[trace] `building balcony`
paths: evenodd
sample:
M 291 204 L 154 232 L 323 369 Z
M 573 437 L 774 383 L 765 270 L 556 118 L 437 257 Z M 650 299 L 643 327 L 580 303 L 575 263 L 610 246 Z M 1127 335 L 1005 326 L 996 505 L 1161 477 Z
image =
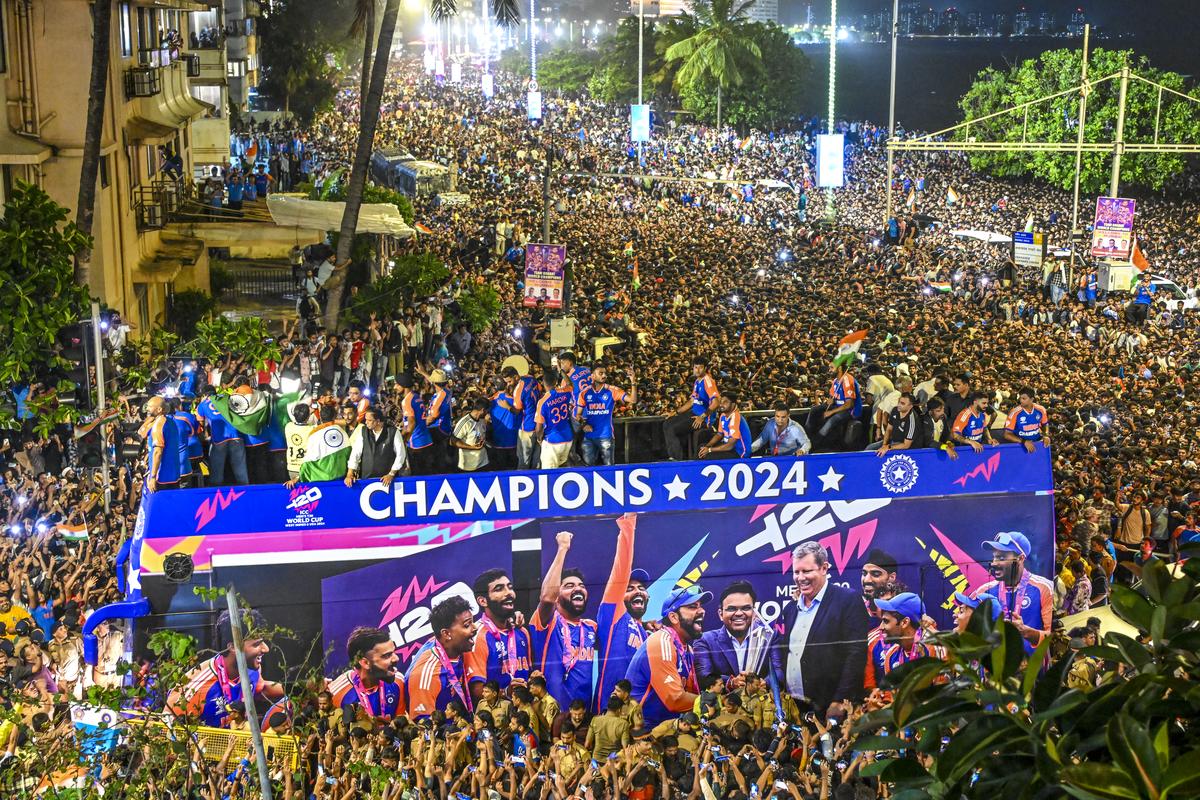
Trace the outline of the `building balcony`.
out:
M 164 175 L 147 185 L 142 185 L 135 188 L 133 206 L 139 232 L 162 229 L 180 212 L 186 200 L 190 182 L 185 179 L 178 180 Z
M 189 72 L 188 76 L 193 84 L 202 85 L 222 85 L 226 83 L 226 52 L 223 47 L 218 49 L 206 49 L 194 51 L 188 55 L 197 60 L 198 74 L 193 74 L 189 66 Z
M 127 99 L 154 97 L 162 92 L 162 71 L 160 67 L 150 66 L 129 67 L 125 73 L 125 91 Z

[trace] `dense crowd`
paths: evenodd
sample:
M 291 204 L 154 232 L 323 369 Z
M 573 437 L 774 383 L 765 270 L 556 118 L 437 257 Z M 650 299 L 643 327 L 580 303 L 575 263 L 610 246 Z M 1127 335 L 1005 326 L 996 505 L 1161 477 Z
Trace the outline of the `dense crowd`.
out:
M 44 438 L 27 427 L 0 444 L 0 678 L 8 683 L 14 718 L 0 728 L 0 760 L 32 759 L 38 744 L 60 732 L 63 702 L 119 681 L 120 626 L 101 626 L 101 664 L 81 663 L 80 620 L 121 595 L 113 570 L 142 491 L 203 483 L 381 478 L 463 469 L 607 462 L 612 457 L 612 418 L 623 413 L 659 415 L 650 449 L 677 457 L 920 445 L 956 449 L 1009 438 L 1040 447 L 1052 436 L 1058 518 L 1058 573 L 1040 582 L 1043 608 L 1063 615 L 1104 603 L 1112 580 L 1131 580 L 1147 560 L 1200 537 L 1195 311 L 1128 308 L 1134 296 L 1090 292 L 1087 260 L 1077 263 L 1068 281 L 1060 262 L 1036 272 L 1009 263 L 1007 249 L 953 236 L 955 230 L 1021 231 L 1030 217 L 1054 242 L 1066 242 L 1070 195 L 978 174 L 951 152 L 898 158 L 893 186 L 900 214 L 883 225 L 884 132 L 870 124 L 848 124 L 848 187 L 835 193 L 837 224 L 817 222 L 825 215 L 825 196 L 812 188 L 812 122 L 781 133 L 660 124 L 641 164 L 628 142 L 625 115 L 586 97 L 547 97 L 540 127 L 526 124 L 520 82 L 502 78 L 486 103 L 473 86 L 438 85 L 406 63 L 387 88 L 377 141 L 456 167 L 467 205 L 417 202 L 417 218 L 428 232 L 406 246 L 434 251 L 452 275 L 433 295 L 369 321 L 326 332 L 314 313 L 286 326 L 280 338 L 282 360 L 258 371 L 232 355 L 222 363 L 173 362 L 139 432 L 127 424 L 117 443 L 149 441 L 148 453 L 116 467 L 107 511 L 97 472 L 71 467 L 75 445 L 68 430 Z M 531 669 L 520 685 L 473 682 L 425 714 L 345 711 L 333 696 L 309 692 L 296 713 L 267 721 L 303 741 L 303 769 L 279 773 L 285 797 L 849 797 L 878 788 L 855 776 L 865 757 L 855 753 L 847 731 L 862 712 L 887 696 L 867 682 L 808 707 L 772 697 L 768 681 L 747 675 L 734 687 L 693 667 L 694 697 L 659 721 L 645 718 L 631 691 L 558 702 Z M 309 131 L 277 126 L 243 134 L 236 145 L 246 171 L 210 180 L 209 200 L 232 206 L 231 179 L 244 190 L 322 183 L 347 162 L 357 135 L 358 97 L 349 89 Z M 570 313 L 579 322 L 571 354 L 548 347 L 549 311 L 522 307 L 522 244 L 540 239 L 543 160 L 552 151 L 552 238 L 569 246 Z M 1139 198 L 1138 240 L 1158 273 L 1174 279 L 1192 297 L 1200 275 L 1193 241 L 1198 209 L 1189 177 L 1163 195 Z M 241 797 L 253 767 L 233 746 L 209 772 L 162 775 L 196 797 Z M 463 287 L 486 281 L 501 293 L 502 319 L 484 331 L 457 324 Z M 321 296 L 336 266 L 328 249 L 296 253 L 302 293 Z M 917 653 L 923 613 L 890 612 L 902 634 L 864 631 L 864 645 L 901 640 L 903 653 Z M 863 606 L 872 631 L 887 617 L 878 603 L 906 593 L 863 571 Z M 1036 627 L 1063 654 L 1097 632 L 1056 629 L 1048 616 Z M 869 332 L 851 363 L 829 366 L 840 340 L 853 332 Z M 777 408 L 775 418 L 753 435 L 742 424 L 741 412 Z M 116 774 L 137 766 L 128 750 L 107 766 Z M 364 655 L 358 684 L 382 685 Z M 594 338 L 614 337 L 619 343 L 592 359 Z M 817 414 L 793 423 L 788 407 L 819 407 Z M 382 781 L 359 767 L 376 764 L 396 774 Z M 215 722 L 240 724 L 236 702 Z M 137 408 L 121 407 L 121 421 L 142 423 Z

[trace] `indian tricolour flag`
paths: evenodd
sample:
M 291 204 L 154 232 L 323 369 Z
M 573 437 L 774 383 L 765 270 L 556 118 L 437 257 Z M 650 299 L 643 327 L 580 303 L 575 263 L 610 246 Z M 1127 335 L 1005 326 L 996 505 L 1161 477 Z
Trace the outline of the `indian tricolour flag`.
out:
M 87 541 L 89 538 L 86 522 L 76 525 L 60 523 L 56 526 L 57 532 L 62 539 L 70 541 Z
M 304 482 L 313 482 L 340 479 L 345 477 L 351 449 L 349 437 L 344 429 L 335 423 L 327 423 L 313 429 L 309 434 L 305 456 L 299 474 L 299 481 Z
M 267 395 L 260 390 L 243 387 L 231 394 L 214 396 L 213 404 L 225 419 L 239 432 L 249 435 L 258 435 L 268 422 L 271 407 Z
M 834 360 L 834 364 L 848 364 L 853 361 L 856 357 L 860 348 L 868 333 L 867 329 L 862 329 L 849 334 L 839 342 L 838 353 Z
M 947 187 L 946 203 L 948 206 L 957 204 L 959 200 L 959 194 L 951 187 Z

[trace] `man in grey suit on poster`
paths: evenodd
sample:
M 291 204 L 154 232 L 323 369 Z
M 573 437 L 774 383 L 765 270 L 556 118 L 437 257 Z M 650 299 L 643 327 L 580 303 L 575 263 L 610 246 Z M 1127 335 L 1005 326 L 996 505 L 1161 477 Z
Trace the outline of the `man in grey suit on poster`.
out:
M 806 698 L 817 712 L 839 720 L 844 714 L 842 700 L 859 701 L 864 697 L 864 678 L 867 655 L 867 635 L 872 624 L 859 592 L 830 584 L 828 580 L 829 558 L 827 550 L 819 543 L 808 541 L 796 547 L 792 555 L 792 573 L 795 586 L 793 600 L 786 605 L 781 616 L 784 632 L 775 636 L 776 658 L 772 660 L 781 665 L 784 690 L 797 699 Z

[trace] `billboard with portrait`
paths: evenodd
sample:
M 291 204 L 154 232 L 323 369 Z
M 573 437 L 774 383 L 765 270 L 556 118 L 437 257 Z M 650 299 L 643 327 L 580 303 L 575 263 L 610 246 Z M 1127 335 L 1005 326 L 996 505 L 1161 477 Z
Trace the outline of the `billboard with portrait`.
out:
M 1098 197 L 1093 225 L 1091 253 L 1093 257 L 1103 258 L 1120 261 L 1128 261 L 1131 256 L 1133 241 L 1133 228 L 1136 209 L 1136 200 L 1124 198 Z
M 540 299 L 548 309 L 562 309 L 565 290 L 565 275 L 566 245 L 541 243 L 527 243 L 525 250 L 525 275 L 523 295 L 523 305 L 534 306 Z

